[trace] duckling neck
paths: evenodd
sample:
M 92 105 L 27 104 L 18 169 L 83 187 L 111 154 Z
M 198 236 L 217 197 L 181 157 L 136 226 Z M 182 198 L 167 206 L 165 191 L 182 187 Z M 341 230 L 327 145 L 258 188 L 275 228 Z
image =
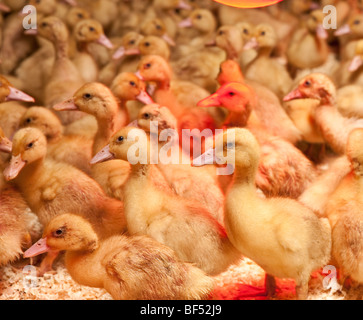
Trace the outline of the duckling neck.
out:
M 115 126 L 114 119 L 115 115 L 113 115 L 106 119 L 97 119 L 98 127 L 94 142 L 93 149 L 94 154 L 95 154 L 101 150 L 109 141 L 111 137 L 115 130 Z
M 20 189 L 24 189 L 23 186 L 30 186 L 34 183 L 33 182 L 34 179 L 38 180 L 43 171 L 44 165 L 44 158 L 40 159 L 26 165 L 21 171 L 15 181 L 18 185 Z
M 57 60 L 67 59 L 68 57 L 69 47 L 68 42 L 67 40 L 63 40 L 59 39 L 54 43 L 56 51 L 56 56 Z

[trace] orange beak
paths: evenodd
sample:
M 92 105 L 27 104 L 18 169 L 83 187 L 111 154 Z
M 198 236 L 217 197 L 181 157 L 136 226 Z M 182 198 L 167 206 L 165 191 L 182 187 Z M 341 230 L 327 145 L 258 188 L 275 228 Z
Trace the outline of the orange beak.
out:
M 209 107 L 220 106 L 221 104 L 219 100 L 219 95 L 216 93 L 215 93 L 210 96 L 202 100 L 197 103 L 197 106 L 202 107 Z

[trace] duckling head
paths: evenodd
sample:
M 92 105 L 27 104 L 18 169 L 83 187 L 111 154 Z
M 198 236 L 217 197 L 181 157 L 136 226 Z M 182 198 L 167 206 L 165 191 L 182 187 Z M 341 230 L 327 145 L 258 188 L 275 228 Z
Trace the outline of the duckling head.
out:
M 57 8 L 57 1 L 55 0 L 29 0 L 28 3 L 28 4 L 33 6 L 35 7 L 37 11 L 37 15 L 47 16 L 51 15 L 55 13 Z
M 349 134 L 347 143 L 346 152 L 349 159 L 351 163 L 352 168 L 356 175 L 363 176 L 363 150 L 361 146 L 362 146 L 363 136 L 363 129 L 359 128 L 355 129 Z
M 63 127 L 61 122 L 59 118 L 50 110 L 43 107 L 35 106 L 27 109 L 23 115 L 20 120 L 20 128 L 32 127 L 38 129 L 43 132 L 46 137 L 48 141 L 54 140 L 60 137 L 63 133 Z
M 39 21 L 37 31 L 36 29 L 36 34 L 43 38 L 47 39 L 53 43 L 60 41 L 64 42 L 68 41 L 68 37 L 69 35 L 68 30 L 65 24 L 61 19 L 55 16 L 49 16 L 44 18 Z
M 3 76 L 0 75 L 0 102 L 10 101 L 13 100 L 29 102 L 35 102 L 34 98 L 19 90 L 12 86 L 10 82 Z
M 113 45 L 111 41 L 107 38 L 104 32 L 102 25 L 97 20 L 89 19 L 84 19 L 79 22 L 75 27 L 74 32 L 77 42 L 85 43 L 96 42 L 106 47 L 107 48 L 112 49 Z
M 147 36 L 141 40 L 139 44 L 139 48 L 140 54 L 144 56 L 149 55 L 157 55 L 161 56 L 165 59 L 168 60 L 170 56 L 170 50 L 168 45 L 166 41 L 159 37 L 150 35 L 151 36 Z
M 190 14 L 189 17 L 182 21 L 177 25 L 182 28 L 189 27 L 194 29 L 201 33 L 208 33 L 212 32 L 216 29 L 217 23 L 215 18 L 211 11 L 210 11 L 206 9 L 195 9 L 197 10 L 193 10 Z
M 0 128 L 0 152 L 11 153 L 12 148 L 12 144 L 10 140 L 6 137 L 1 127 Z
M 322 10 L 316 10 L 312 11 L 309 18 L 307 22 L 307 27 L 310 32 L 317 35 L 318 38 L 322 39 L 326 39 L 328 38 L 328 34 L 326 30 L 324 28 L 323 23 L 325 16 L 325 15 Z
M 227 60 L 223 62 L 222 62 L 220 66 L 220 71 L 217 78 L 218 83 L 222 86 L 232 81 L 233 82 L 242 82 L 244 81 L 244 77 L 240 68 L 239 63 L 233 60 Z
M 169 87 L 172 74 L 172 70 L 167 61 L 163 57 L 156 55 L 150 55 L 143 57 L 140 61 L 138 65 L 138 75 L 145 81 L 154 81 L 162 84 L 166 87 Z
M 126 33 L 122 38 L 122 44 L 114 53 L 112 57 L 115 61 L 122 58 L 126 56 L 138 55 L 140 54 L 139 47 L 138 47 L 141 40 L 144 36 L 136 32 L 131 31 L 131 32 Z
M 137 100 L 145 104 L 149 104 L 153 103 L 153 101 L 146 91 L 146 87 L 144 82 L 140 79 L 133 73 L 127 72 L 123 72 L 118 75 L 113 81 L 111 86 L 111 90 L 116 97 L 122 101 L 126 101 Z
M 254 28 L 254 29 L 250 37 L 250 40 L 247 41 L 244 46 L 244 50 L 256 49 L 263 48 L 273 48 L 277 45 L 277 41 L 278 41 L 276 33 L 274 29 L 271 25 L 263 23 L 258 25 Z
M 16 132 L 13 138 L 12 153 L 11 151 L 12 156 L 9 164 L 4 171 L 4 176 L 7 181 L 11 180 L 17 177 L 23 168 L 27 165 L 32 163 L 45 157 L 47 152 L 47 143 L 46 139 L 44 135 L 39 129 L 33 128 L 23 128 Z
M 86 220 L 80 216 L 74 214 L 66 213 L 57 216 L 51 220 L 45 228 L 42 238 L 39 240 L 22 255 L 25 258 L 33 257 L 51 250 L 54 251 L 60 251 L 64 250 L 71 251 L 94 251 L 98 246 L 98 238 L 91 224 Z
M 104 148 L 92 159 L 91 164 L 95 164 L 113 159 L 120 159 L 126 161 L 133 165 L 139 164 L 140 163 L 145 164 L 149 162 L 149 141 L 145 131 L 139 128 L 129 126 L 124 128 L 123 128 L 113 135 L 111 139 L 109 144 Z
M 85 8 L 75 7 L 71 7 L 68 11 L 67 16 L 65 21 L 72 31 L 76 25 L 81 21 L 85 19 L 90 19 L 91 17 L 90 13 Z
M 56 105 L 52 108 L 58 111 L 73 110 L 77 110 L 85 112 L 94 116 L 99 120 L 110 119 L 117 113 L 118 108 L 118 104 L 115 98 L 110 89 L 106 86 L 100 83 L 92 82 L 84 85 L 74 94 L 73 98 L 66 101 Z
M 348 68 L 348 69 L 350 72 L 354 72 L 360 68 L 362 66 L 363 62 L 363 40 L 358 40 L 356 44 L 355 53 L 355 55 L 352 60 Z
M 217 34 L 215 40 L 215 44 L 220 48 L 226 52 L 229 59 L 237 59 L 239 55 L 243 50 L 243 43 L 244 45 L 243 39 L 240 28 L 238 28 L 235 26 L 222 26 L 217 30 Z
M 166 27 L 164 23 L 161 19 L 155 18 L 153 19 L 147 20 L 141 27 L 141 31 L 144 35 L 148 36 L 149 35 L 153 35 L 155 36 L 160 37 L 170 45 L 175 47 L 175 43 L 174 41 L 167 33 Z
M 363 36 L 363 14 L 359 13 L 360 14 L 355 14 L 349 19 L 347 23 L 340 27 L 334 34 L 336 36 L 342 36 L 347 34 L 351 34 L 359 37 Z
M 137 122 L 138 126 L 146 132 L 155 132 L 159 133 L 163 130 L 171 129 L 173 130 L 177 130 L 177 121 L 175 117 L 170 110 L 170 109 L 164 106 L 160 106 L 159 104 L 150 104 L 143 107 L 139 112 Z M 153 127 L 157 122 L 157 128 Z
M 296 99 L 307 99 L 307 98 L 320 100 L 322 104 L 334 105 L 336 100 L 336 88 L 333 82 L 327 75 L 320 73 L 313 73 L 306 76 L 299 81 L 297 88 L 284 97 L 283 101 L 288 101 Z
M 290 0 L 289 2 L 288 0 L 288 5 L 289 9 L 293 14 L 297 16 L 309 11 L 312 7 L 313 3 L 312 0 Z
M 255 95 L 253 91 L 247 86 L 241 83 L 237 82 L 229 82 L 218 89 L 215 93 L 204 99 L 198 102 L 197 106 L 203 107 L 222 106 L 233 112 L 244 113 L 249 116 L 255 99 Z

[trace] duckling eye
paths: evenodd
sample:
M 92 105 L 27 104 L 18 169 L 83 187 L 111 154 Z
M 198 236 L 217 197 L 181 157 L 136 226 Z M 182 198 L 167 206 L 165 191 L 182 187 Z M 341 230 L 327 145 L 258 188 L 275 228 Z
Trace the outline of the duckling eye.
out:
M 150 65 L 152 64 L 148 63 L 144 65 L 144 69 L 148 69 L 152 66 Z
M 83 18 L 84 17 L 83 14 L 79 13 L 77 14 L 78 18 Z
M 360 24 L 360 20 L 356 20 L 352 23 L 356 25 Z
M 243 29 L 243 33 L 245 34 L 249 34 L 248 30 L 247 29 Z
M 229 96 L 234 96 L 236 94 L 233 92 L 229 92 L 229 94 L 228 92 Z
M 61 237 L 64 233 L 64 229 L 62 228 L 60 228 L 56 230 L 53 234 L 54 237 Z
M 134 87 L 136 85 L 134 81 L 130 81 L 129 84 Z
M 202 15 L 198 15 L 195 17 L 199 20 L 202 19 Z
M 27 145 L 27 149 L 29 149 L 33 147 L 34 143 L 32 142 Z
M 32 119 L 30 118 L 28 118 L 24 121 L 29 124 L 30 122 L 31 124 Z
M 221 35 L 225 34 L 224 33 L 223 29 L 222 31 L 221 29 L 218 34 Z
M 161 26 L 160 25 L 156 25 L 156 28 L 157 30 L 161 30 Z
M 312 83 L 308 80 L 307 79 L 304 83 L 304 86 L 309 87 L 311 84 Z
M 177 9 L 174 9 L 174 12 L 179 15 L 181 11 L 179 8 L 175 8 Z
M 93 27 L 89 27 L 89 30 L 92 32 L 96 31 L 95 30 L 95 28 Z
M 124 138 L 123 136 L 119 136 L 117 139 L 118 142 L 123 142 Z
M 263 36 L 266 34 L 265 30 L 264 32 L 263 30 L 260 34 Z
M 45 22 L 42 22 L 41 25 L 44 29 L 46 27 L 49 25 Z
M 129 43 L 131 45 L 135 44 L 135 40 L 130 40 Z
M 147 48 L 148 46 L 149 48 L 150 44 L 149 42 L 145 42 L 144 44 Z
M 88 100 L 92 98 L 92 95 L 88 93 L 87 93 L 83 95 L 83 98 Z
M 144 119 L 149 119 L 150 118 L 150 114 L 148 113 L 144 113 L 143 116 Z

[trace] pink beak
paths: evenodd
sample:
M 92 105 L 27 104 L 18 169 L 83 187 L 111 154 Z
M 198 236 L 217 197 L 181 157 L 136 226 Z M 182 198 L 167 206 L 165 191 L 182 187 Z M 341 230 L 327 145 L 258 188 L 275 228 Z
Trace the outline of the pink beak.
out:
M 141 74 L 140 70 L 138 70 L 135 74 L 136 77 L 143 81 L 144 81 L 144 78 Z
M 91 164 L 95 164 L 110 160 L 115 159 L 114 154 L 111 153 L 109 145 L 108 145 L 105 147 L 94 156 L 90 163 Z
M 206 165 L 211 164 L 215 164 L 216 162 L 216 156 L 215 149 L 210 149 L 198 157 L 192 160 L 192 166 L 197 167 Z
M 138 48 L 128 49 L 124 49 L 126 48 L 122 46 L 117 50 L 116 50 L 112 57 L 115 61 L 116 60 L 120 59 L 125 56 L 135 55 L 139 55 L 140 53 L 139 49 Z
M 252 38 L 244 45 L 243 50 L 247 50 L 254 49 L 258 47 L 258 43 L 256 38 L 254 37 Z
M 17 177 L 20 172 L 26 164 L 27 163 L 23 160 L 22 159 L 21 154 L 20 154 L 16 156 L 12 156 L 12 157 L 9 164 L 6 168 L 3 173 L 6 180 L 7 181 L 13 180 L 13 179 Z
M 139 120 L 135 120 L 133 121 L 126 126 L 126 127 L 130 127 L 139 128 L 138 121 Z
M 355 72 L 357 70 L 362 66 L 363 62 L 363 61 L 362 57 L 357 55 L 358 56 L 355 56 L 352 60 L 352 61 L 349 66 L 348 70 L 351 72 Z
M 176 45 L 174 41 L 169 35 L 165 33 L 162 37 L 162 39 L 166 41 L 170 46 L 174 46 Z
M 12 143 L 8 138 L 4 137 L 0 140 L 0 151 L 3 152 L 7 153 L 11 153 L 12 149 Z
M 64 0 L 65 3 L 69 4 L 69 5 L 74 7 L 78 5 L 78 3 L 74 0 Z
M 75 104 L 73 99 L 69 99 L 69 100 L 63 102 L 55 105 L 53 107 L 54 110 L 59 111 L 75 110 L 79 110 L 79 109 Z
M 193 21 L 189 18 L 186 19 L 181 21 L 178 25 L 180 28 L 186 28 L 191 27 L 193 26 L 192 22 Z
M 11 10 L 8 6 L 2 3 L 0 3 L 0 11 L 6 12 L 10 12 Z
M 186 3 L 182 0 L 180 0 L 178 5 L 177 7 L 178 9 L 191 10 L 192 8 L 191 6 Z
M 336 31 L 335 31 L 334 35 L 337 36 L 341 36 L 347 34 L 349 34 L 351 31 L 350 26 L 347 24 L 345 24 Z
M 147 105 L 150 104 L 154 103 L 154 102 L 147 92 L 145 91 L 141 91 L 139 95 L 135 98 L 139 101 Z
M 29 95 L 13 87 L 9 87 L 10 91 L 9 95 L 6 97 L 6 101 L 16 100 L 19 101 L 31 102 L 35 102 L 35 99 Z
M 104 35 L 101 35 L 99 39 L 96 42 L 104 46 L 109 49 L 113 49 L 114 46 L 113 45 L 111 41 L 103 34 Z
M 34 36 L 38 34 L 38 33 L 37 29 L 27 29 L 29 30 L 25 30 L 24 33 L 24 34 L 29 35 L 30 35 Z
M 300 91 L 298 90 L 300 89 L 296 89 L 292 91 L 283 98 L 283 101 L 290 101 L 296 99 L 300 99 L 304 98 L 304 97 Z
M 51 248 L 47 245 L 46 240 L 47 242 L 47 238 L 41 238 L 27 250 L 24 252 L 23 257 L 26 258 L 30 258 L 41 254 L 47 252 L 51 250 Z
M 316 31 L 316 35 L 317 33 L 318 38 L 322 39 L 326 39 L 328 38 L 328 34 L 326 30 L 325 29 L 321 23 L 317 28 Z

